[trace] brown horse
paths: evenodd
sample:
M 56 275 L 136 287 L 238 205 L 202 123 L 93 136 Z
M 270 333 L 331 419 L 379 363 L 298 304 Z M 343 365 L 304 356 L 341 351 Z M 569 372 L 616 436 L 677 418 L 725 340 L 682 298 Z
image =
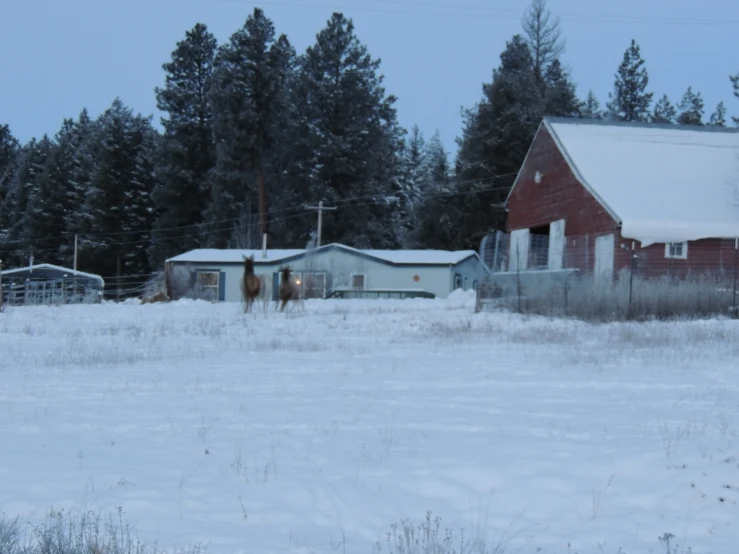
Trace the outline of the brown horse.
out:
M 244 256 L 244 273 L 241 284 L 242 295 L 245 301 L 245 306 L 244 311 L 247 312 L 251 309 L 255 299 L 259 296 L 262 286 L 261 280 L 254 274 L 254 257 L 253 255 L 248 258 Z
M 280 303 L 281 301 L 280 311 L 282 312 L 289 301 L 299 304 L 302 308 L 302 302 L 299 285 L 291 281 L 291 271 L 288 265 L 280 269 L 282 277 L 282 281 L 280 284 L 278 292 Z

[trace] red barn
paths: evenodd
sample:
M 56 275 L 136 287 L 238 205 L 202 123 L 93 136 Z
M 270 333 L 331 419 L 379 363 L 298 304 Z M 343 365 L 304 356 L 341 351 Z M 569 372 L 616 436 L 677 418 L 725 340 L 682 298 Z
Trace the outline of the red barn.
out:
M 506 202 L 511 259 L 517 252 L 520 269 L 547 269 L 575 268 L 586 273 L 611 277 L 637 260 L 639 274 L 647 276 L 667 273 L 681 275 L 694 272 L 733 273 L 739 227 L 739 132 L 724 128 L 614 122 L 546 117 L 539 128 Z

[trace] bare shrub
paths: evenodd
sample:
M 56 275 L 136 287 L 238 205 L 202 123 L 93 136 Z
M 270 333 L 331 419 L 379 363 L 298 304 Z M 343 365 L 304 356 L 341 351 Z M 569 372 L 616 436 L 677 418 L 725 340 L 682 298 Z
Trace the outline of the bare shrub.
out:
M 133 535 L 129 524 L 123 520 L 123 512 L 119 507 L 115 519 L 111 513 L 105 522 L 99 514 L 81 511 L 65 513 L 49 510 L 42 524 L 25 529 L 21 528 L 21 517 L 10 519 L 0 513 L 0 553 L 6 554 L 165 554 L 164 550 L 159 550 L 152 544 L 141 541 Z M 189 554 L 202 554 L 206 551 L 203 545 L 197 544 L 182 552 Z

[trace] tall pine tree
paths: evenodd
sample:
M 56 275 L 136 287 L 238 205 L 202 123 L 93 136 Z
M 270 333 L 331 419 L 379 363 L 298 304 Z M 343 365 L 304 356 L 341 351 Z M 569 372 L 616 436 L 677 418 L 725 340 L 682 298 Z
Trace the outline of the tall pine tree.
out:
M 426 183 L 426 175 L 427 155 L 426 142 L 418 125 L 413 125 L 410 134 L 404 142 L 401 153 L 402 159 L 402 172 L 398 180 L 398 190 L 396 194 L 398 198 L 398 207 L 395 213 L 396 236 L 400 245 L 405 248 L 412 248 L 418 243 L 418 220 L 422 200 L 422 196 Z M 438 136 L 438 130 L 434 137 Z
M 397 203 L 387 200 L 395 197 L 396 181 L 401 172 L 400 148 L 403 133 L 397 122 L 394 96 L 387 95 L 382 84 L 384 77 L 378 73 L 381 60 L 373 59 L 355 34 L 353 22 L 339 13 L 334 13 L 323 30 L 317 34 L 315 44 L 309 47 L 301 58 L 294 91 L 295 104 L 299 106 L 298 123 L 302 132 L 298 140 L 300 156 L 294 162 L 304 168 L 303 192 L 306 201 L 313 203 L 322 200 L 329 205 L 354 200 L 353 204 L 342 208 L 324 218 L 323 232 L 326 239 L 360 247 L 389 248 L 398 244 L 392 223 Z M 303 241 L 307 240 L 312 226 L 303 221 Z
M 0 125 L 0 247 L 2 249 L 8 239 L 8 232 L 10 207 L 8 195 L 10 182 L 16 168 L 16 162 L 20 146 L 17 140 L 12 134 L 8 125 Z
M 14 251 L 18 251 L 18 256 L 12 259 L 17 263 L 27 262 L 27 256 L 35 251 L 37 260 L 46 253 L 45 245 L 33 242 L 34 238 L 31 234 L 35 208 L 38 204 L 36 199 L 42 194 L 39 190 L 42 182 L 47 161 L 53 150 L 53 143 L 46 134 L 40 140 L 32 139 L 20 151 L 15 171 L 10 181 L 7 199 L 9 211 L 8 218 L 8 241 Z
M 670 100 L 667 94 L 663 94 L 656 104 L 651 117 L 651 122 L 663 124 L 672 124 L 676 123 L 677 117 L 677 110 Z
M 638 44 L 632 39 L 631 44 L 624 54 L 623 59 L 617 71 L 613 94 L 609 94 L 611 101 L 607 103 L 610 118 L 619 121 L 649 121 L 649 108 L 654 94 L 647 91 L 649 81 L 648 74 Z
M 681 100 L 678 106 L 679 112 L 677 119 L 677 123 L 684 125 L 703 125 L 704 102 L 699 92 L 693 92 L 692 87 L 688 87 Z
M 256 7 L 243 27 L 232 35 L 228 43 L 222 46 L 216 55 L 210 97 L 214 120 L 214 133 L 216 141 L 216 162 L 215 181 L 206 223 L 235 218 L 254 196 L 250 184 L 256 179 L 256 204 L 258 208 L 260 233 L 267 233 L 267 189 L 265 164 L 274 146 L 282 113 L 286 108 L 288 93 L 287 87 L 294 64 L 295 52 L 285 35 L 275 36 L 274 24 Z M 226 230 L 214 234 L 210 242 L 215 245 L 223 245 L 230 233 Z
M 144 274 L 149 270 L 146 252 L 148 248 L 152 218 L 151 193 L 153 186 L 153 131 L 150 118 L 135 114 L 117 97 L 112 104 L 99 118 L 97 131 L 99 144 L 95 155 L 86 197 L 82 227 L 85 238 L 80 241 L 80 254 L 87 270 L 108 277 L 112 276 Z
M 458 241 L 457 226 L 462 217 L 459 211 L 459 197 L 452 197 L 456 189 L 452 180 L 449 156 L 438 135 L 434 135 L 429 142 L 427 149 L 425 176 L 426 181 L 418 225 L 418 247 L 432 249 L 449 247 Z
M 462 137 L 458 139 L 459 148 L 456 162 L 459 199 L 458 213 L 466 215 L 458 223 L 455 242 L 447 247 L 462 248 L 477 248 L 481 239 L 492 229 L 501 229 L 505 222 L 505 213 L 500 207 L 523 161 L 542 118 L 544 106 L 536 81 L 534 63 L 526 43 L 520 35 L 515 35 L 508 43 L 501 57 L 501 65 L 494 72 L 492 82 L 483 85 L 484 98 L 474 109 L 466 112 Z
M 168 255 L 193 249 L 200 245 L 197 232 L 205 205 L 210 197 L 208 174 L 215 165 L 215 147 L 213 139 L 212 115 L 208 94 L 217 45 L 217 41 L 204 24 L 198 23 L 178 42 L 169 62 L 162 65 L 165 72 L 165 86 L 155 90 L 158 109 L 167 115 L 160 120 L 165 131 L 157 154 L 156 172 L 157 180 L 152 196 L 155 211 L 154 240 L 150 252 L 152 264 L 158 266 Z

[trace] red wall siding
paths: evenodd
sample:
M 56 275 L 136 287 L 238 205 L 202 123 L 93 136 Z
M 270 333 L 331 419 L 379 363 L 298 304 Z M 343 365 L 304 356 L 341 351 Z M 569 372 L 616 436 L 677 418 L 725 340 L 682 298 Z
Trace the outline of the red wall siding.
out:
M 705 239 L 689 242 L 687 259 L 665 258 L 665 244 L 655 244 L 642 248 L 636 240 L 637 268 L 637 275 L 650 278 L 666 275 L 681 279 L 691 275 L 696 276 L 708 273 L 717 277 L 724 277 L 733 276 L 735 259 L 734 239 Z M 630 258 L 627 253 L 626 257 L 616 259 L 616 269 L 628 268 L 630 264 Z M 623 243 L 627 244 L 630 250 L 632 241 L 628 239 L 622 239 Z
M 577 268 L 585 272 L 592 272 L 594 265 L 595 237 L 618 231 L 618 224 L 602 206 L 576 178 L 546 128 L 542 126 L 536 136 L 528 157 L 523 166 L 516 184 L 508 200 L 507 231 L 543 226 L 560 219 L 565 219 L 565 267 Z M 538 170 L 544 175 L 538 185 L 533 178 Z

